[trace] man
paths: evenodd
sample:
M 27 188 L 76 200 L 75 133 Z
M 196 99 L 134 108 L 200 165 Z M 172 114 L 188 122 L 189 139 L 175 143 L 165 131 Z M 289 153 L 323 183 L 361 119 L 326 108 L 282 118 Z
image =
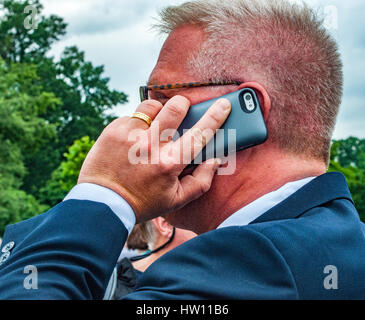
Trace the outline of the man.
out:
M 285 1 L 200 0 L 169 8 L 162 12 L 161 30 L 169 34 L 149 81 L 152 86 L 188 82 L 230 82 L 242 85 L 199 87 L 169 90 L 167 86 L 148 91 L 151 100 L 143 103 L 137 110 L 149 116 L 119 120 L 106 129 L 88 156 L 80 174 L 79 185 L 74 188 L 63 203 L 44 216 L 8 228 L 4 238 L 4 244 L 14 241 L 19 243 L 0 270 L 1 288 L 0 298 L 100 298 L 121 249 L 120 238 L 127 235 L 124 227 L 130 230 L 136 217 L 138 223 L 166 213 L 169 222 L 175 226 L 190 229 L 200 235 L 168 253 L 145 272 L 135 292 L 129 295 L 130 299 L 365 299 L 365 251 L 364 226 L 360 221 L 343 176 L 336 173 L 326 174 L 331 138 L 342 95 L 342 66 L 337 47 L 313 12 L 305 6 L 290 4 Z M 176 146 L 192 140 L 201 147 L 203 143 L 198 130 L 193 130 L 176 142 L 167 142 L 168 155 L 173 154 L 168 164 L 131 166 L 124 158 L 128 144 L 121 137 L 137 126 L 150 132 L 157 122 L 163 128 L 177 128 L 189 106 L 246 87 L 253 88 L 258 95 L 269 133 L 269 140 L 260 146 L 237 153 L 237 168 L 232 176 L 212 176 L 216 166 L 210 161 L 191 172 L 182 172 L 182 165 L 173 165 Z M 44 281 L 35 294 L 22 289 L 20 273 L 25 264 L 36 265 Z M 199 123 L 199 129 L 220 127 L 224 120 L 224 100 L 220 100 Z M 131 206 L 123 205 L 99 185 L 114 191 Z M 149 118 L 154 120 L 148 130 Z

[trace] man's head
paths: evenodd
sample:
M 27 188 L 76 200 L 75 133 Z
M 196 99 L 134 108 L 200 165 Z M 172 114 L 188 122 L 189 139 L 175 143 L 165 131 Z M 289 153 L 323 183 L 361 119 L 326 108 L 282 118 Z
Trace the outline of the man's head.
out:
M 274 155 L 273 161 L 285 158 L 299 158 L 306 162 L 315 161 L 328 165 L 330 144 L 342 95 L 343 78 L 342 65 L 337 46 L 323 26 L 322 22 L 310 8 L 285 1 L 261 0 L 199 0 L 185 3 L 179 6 L 166 8 L 161 14 L 160 30 L 169 35 L 163 47 L 157 64 L 150 77 L 150 84 L 159 84 L 189 82 L 228 81 L 238 81 L 255 88 L 259 96 L 269 133 L 269 139 L 264 145 L 257 148 L 262 156 L 270 149 L 270 155 Z M 241 88 L 236 86 L 227 86 L 153 92 L 151 98 L 159 100 L 163 103 L 174 94 L 184 95 L 194 104 L 226 94 Z M 213 199 L 208 196 L 224 197 L 221 193 L 223 183 L 227 183 L 227 179 L 216 178 L 210 193 L 184 209 L 192 212 L 212 210 L 212 206 L 208 208 L 202 203 Z M 244 169 L 243 162 L 248 166 L 252 158 L 252 150 L 240 152 L 237 170 Z M 257 170 L 263 165 L 262 160 L 267 160 L 267 156 L 257 163 Z M 235 176 L 230 178 L 237 180 L 241 172 L 236 172 Z M 178 226 L 186 226 L 186 223 L 179 221 Z

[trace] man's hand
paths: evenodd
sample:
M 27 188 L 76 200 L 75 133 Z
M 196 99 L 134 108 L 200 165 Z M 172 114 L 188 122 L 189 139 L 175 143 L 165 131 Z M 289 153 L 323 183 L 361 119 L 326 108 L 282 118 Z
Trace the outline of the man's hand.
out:
M 218 159 L 211 159 L 197 167 L 191 175 L 184 176 L 180 181 L 179 176 L 187 165 L 183 159 L 189 158 L 194 159 L 209 141 L 212 136 L 208 137 L 201 135 L 205 129 L 210 129 L 214 132 L 221 127 L 229 115 L 231 108 L 229 101 L 225 99 L 217 100 L 195 126 L 176 141 L 169 139 L 162 140 L 153 138 L 155 132 L 160 133 L 167 129 L 177 129 L 185 117 L 190 106 L 190 102 L 182 96 L 175 96 L 167 102 L 165 106 L 155 100 L 148 100 L 142 103 L 136 110 L 149 116 L 153 121 L 150 128 L 143 120 L 126 117 L 115 120 L 103 132 L 89 153 L 82 167 L 79 177 L 78 183 L 94 183 L 111 189 L 123 197 L 131 206 L 135 213 L 137 223 L 151 219 L 178 209 L 201 196 L 209 190 L 216 171 L 220 163 Z M 130 135 L 138 129 L 144 133 L 146 138 L 139 142 L 140 154 L 147 154 L 148 164 L 144 163 L 132 164 L 129 157 L 129 150 L 137 143 L 129 140 Z

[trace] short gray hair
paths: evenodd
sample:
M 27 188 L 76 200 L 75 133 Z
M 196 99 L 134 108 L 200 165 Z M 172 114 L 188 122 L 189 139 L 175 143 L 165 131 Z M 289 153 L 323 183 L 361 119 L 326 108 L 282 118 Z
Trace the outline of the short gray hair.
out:
M 266 88 L 272 100 L 272 108 L 268 121 L 269 136 L 271 141 L 281 148 L 295 154 L 302 154 L 307 157 L 329 161 L 329 150 L 343 91 L 343 79 L 342 64 L 337 45 L 323 25 L 323 19 L 305 4 L 296 4 L 283 0 L 197 0 L 184 3 L 179 6 L 169 6 L 160 13 L 161 20 L 156 26 L 163 33 L 169 33 L 183 25 L 196 25 L 202 28 L 207 37 L 201 48 L 189 59 L 187 67 L 201 77 L 201 81 L 217 81 L 232 80 L 244 82 L 255 81 L 262 83 Z

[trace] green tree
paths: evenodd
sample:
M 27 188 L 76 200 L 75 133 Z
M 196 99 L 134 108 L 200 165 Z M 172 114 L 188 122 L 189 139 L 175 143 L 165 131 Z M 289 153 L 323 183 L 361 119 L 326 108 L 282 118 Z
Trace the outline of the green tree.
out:
M 35 167 L 36 175 L 28 176 L 25 181 L 25 189 L 39 197 L 38 191 L 46 182 L 55 168 L 57 168 L 62 160 L 62 156 L 69 146 L 77 139 L 84 136 L 88 136 L 93 139 L 96 139 L 105 126 L 109 124 L 115 117 L 111 115 L 106 115 L 105 111 L 120 103 L 127 101 L 126 96 L 122 93 L 115 90 L 110 90 L 108 86 L 109 79 L 102 77 L 104 70 L 101 66 L 95 67 L 89 62 L 85 61 L 84 53 L 79 51 L 76 47 L 65 48 L 65 50 L 59 62 L 55 62 L 51 59 L 45 59 L 38 64 L 40 76 L 43 80 L 41 84 L 48 91 L 57 92 L 57 96 L 62 100 L 62 105 L 58 108 L 47 113 L 44 118 L 51 123 L 57 124 L 57 140 L 51 145 L 44 145 L 43 149 L 35 156 L 30 157 L 26 159 L 27 166 Z
M 342 165 L 340 166 L 347 167 L 352 166 L 360 169 L 365 170 L 365 140 L 354 137 L 350 137 L 346 139 L 334 141 L 332 148 L 331 159 Z
M 33 5 L 39 13 L 44 8 L 38 0 L 15 1 L 13 0 L 0 0 L 0 8 L 2 15 L 0 22 L 0 56 L 7 62 L 27 62 L 36 60 L 39 58 L 43 58 L 50 49 L 53 43 L 59 40 L 66 32 L 66 24 L 63 19 L 54 15 L 47 17 L 41 15 L 37 16 L 38 23 L 36 29 L 25 29 L 24 22 L 29 13 L 24 13 L 26 6 Z
M 24 155 L 36 152 L 45 141 L 50 141 L 56 136 L 56 128 L 40 116 L 50 109 L 55 109 L 61 102 L 51 93 L 44 92 L 41 87 L 37 85 L 38 78 L 35 65 L 21 64 L 17 63 L 8 65 L 0 57 L 0 234 L 4 231 L 5 226 L 25 219 L 43 211 L 45 207 L 39 204 L 33 196 L 19 190 L 22 185 L 25 176 L 28 170 L 24 164 Z
M 329 171 L 333 171 L 342 172 L 345 176 L 356 207 L 362 220 L 365 222 L 365 149 L 365 141 L 357 138 L 352 137 L 342 140 L 334 141 L 331 150 L 331 158 Z
M 76 185 L 80 170 L 87 155 L 94 143 L 88 136 L 87 136 L 75 141 L 72 146 L 68 148 L 68 152 L 64 154 L 65 160 L 60 165 L 52 174 L 51 179 L 47 183 L 45 187 L 41 189 L 41 198 L 42 202 L 52 206 L 63 200 L 63 199 L 72 188 L 72 187 Z
M 60 39 L 66 32 L 66 24 L 62 18 L 53 15 L 47 16 L 42 15 L 43 7 L 38 0 L 0 0 L 0 10 L 3 16 L 0 20 L 0 55 L 8 64 L 15 62 L 23 62 L 32 63 L 37 65 L 39 77 L 38 81 L 45 91 L 56 93 L 61 102 L 57 107 L 42 114 L 43 119 L 57 126 L 57 135 L 52 143 L 43 143 L 36 153 L 27 154 L 25 158 L 25 164 L 27 168 L 32 168 L 32 174 L 26 175 L 22 189 L 38 197 L 40 190 L 50 178 L 51 174 L 59 165 L 68 146 L 81 137 L 88 136 L 92 139 L 96 139 L 104 127 L 115 118 L 107 112 L 119 104 L 127 102 L 127 96 L 121 91 L 109 89 L 109 78 L 103 76 L 104 70 L 103 66 L 94 66 L 85 59 L 85 54 L 75 46 L 66 48 L 58 61 L 51 57 L 47 56 L 52 45 Z M 24 20 L 27 15 L 23 10 L 30 4 L 36 5 L 38 12 L 38 28 L 29 30 L 24 28 Z

